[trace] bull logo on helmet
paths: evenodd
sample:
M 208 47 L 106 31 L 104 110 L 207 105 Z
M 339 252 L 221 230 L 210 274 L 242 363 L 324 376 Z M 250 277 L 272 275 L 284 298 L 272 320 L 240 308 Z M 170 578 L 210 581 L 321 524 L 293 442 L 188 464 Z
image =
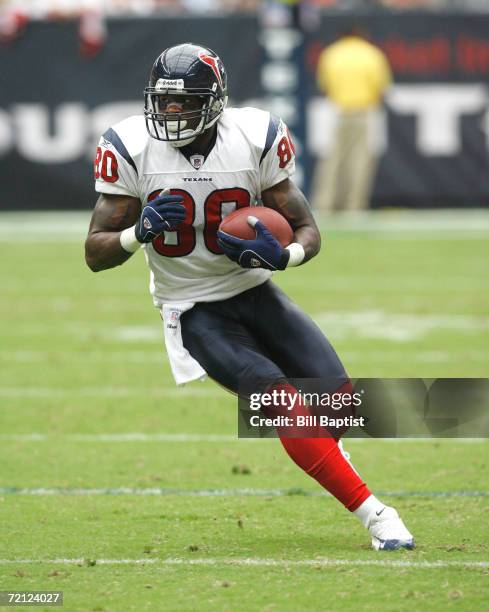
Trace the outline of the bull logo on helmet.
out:
M 223 87 L 223 83 L 221 74 L 219 69 L 218 62 L 218 58 L 209 55 L 204 52 L 200 52 L 198 55 L 199 60 L 205 64 L 211 67 L 221 87 Z

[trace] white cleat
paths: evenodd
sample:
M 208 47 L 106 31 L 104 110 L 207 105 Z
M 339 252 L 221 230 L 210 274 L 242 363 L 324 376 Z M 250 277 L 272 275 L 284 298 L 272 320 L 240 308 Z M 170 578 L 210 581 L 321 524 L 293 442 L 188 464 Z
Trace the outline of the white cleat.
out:
M 410 550 L 414 548 L 414 539 L 411 533 L 409 532 L 395 509 L 391 507 L 386 506 L 376 512 L 369 525 L 368 529 L 372 538 L 372 546 L 374 550 L 380 550 L 391 551 L 403 548 Z

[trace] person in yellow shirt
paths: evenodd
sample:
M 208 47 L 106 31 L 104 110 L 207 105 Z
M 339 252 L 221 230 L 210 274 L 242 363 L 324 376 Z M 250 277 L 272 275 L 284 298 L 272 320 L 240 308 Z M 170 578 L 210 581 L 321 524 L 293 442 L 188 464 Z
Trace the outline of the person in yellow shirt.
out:
M 317 81 L 319 89 L 326 94 L 337 110 L 336 131 L 332 150 L 326 160 L 318 162 L 313 190 L 312 202 L 318 212 L 328 212 L 341 209 L 358 211 L 368 208 L 372 188 L 378 163 L 378 155 L 372 151 L 369 141 L 369 127 L 373 123 L 375 115 L 381 107 L 384 95 L 392 80 L 391 71 L 387 58 L 381 50 L 368 41 L 360 29 L 354 27 L 342 34 L 337 41 L 325 48 L 320 55 L 317 70 Z

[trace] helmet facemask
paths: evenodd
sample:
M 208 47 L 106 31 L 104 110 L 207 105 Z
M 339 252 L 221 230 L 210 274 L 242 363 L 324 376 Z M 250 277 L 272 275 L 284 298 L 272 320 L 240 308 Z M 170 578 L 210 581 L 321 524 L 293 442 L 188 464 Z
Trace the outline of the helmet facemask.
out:
M 162 89 L 157 83 L 155 87 L 148 86 L 144 91 L 145 101 L 144 115 L 148 132 L 154 139 L 170 142 L 173 146 L 180 147 L 189 144 L 206 130 L 216 123 L 226 105 L 227 97 L 223 99 L 213 92 L 208 90 L 172 89 Z M 183 106 L 183 99 L 197 98 L 201 103 L 200 107 L 189 110 L 182 110 L 178 112 L 165 110 L 171 101 L 173 95 L 177 104 Z M 163 99 L 165 103 L 164 108 L 160 108 Z

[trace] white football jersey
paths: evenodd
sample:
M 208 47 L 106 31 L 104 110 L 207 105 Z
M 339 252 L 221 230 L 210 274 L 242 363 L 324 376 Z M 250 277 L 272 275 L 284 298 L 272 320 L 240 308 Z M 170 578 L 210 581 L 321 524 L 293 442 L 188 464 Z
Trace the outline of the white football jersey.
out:
M 151 138 L 147 132 L 143 115 L 130 117 L 107 130 L 100 140 L 95 163 L 96 190 L 101 193 L 127 195 L 139 198 L 143 206 L 167 188 L 183 196 L 188 215 L 177 231 L 165 233 L 143 247 L 151 273 L 150 288 L 155 305 L 159 307 L 166 303 L 213 301 L 226 299 L 262 283 L 271 276 L 271 272 L 263 269 L 243 269 L 224 255 L 217 244 L 216 233 L 222 219 L 238 207 L 255 206 L 262 192 L 292 175 L 295 165 L 293 147 L 284 122 L 266 112 L 253 108 L 225 109 L 217 125 L 217 137 L 215 145 L 205 160 L 202 156 L 192 156 L 189 161 L 179 150 L 168 143 Z

